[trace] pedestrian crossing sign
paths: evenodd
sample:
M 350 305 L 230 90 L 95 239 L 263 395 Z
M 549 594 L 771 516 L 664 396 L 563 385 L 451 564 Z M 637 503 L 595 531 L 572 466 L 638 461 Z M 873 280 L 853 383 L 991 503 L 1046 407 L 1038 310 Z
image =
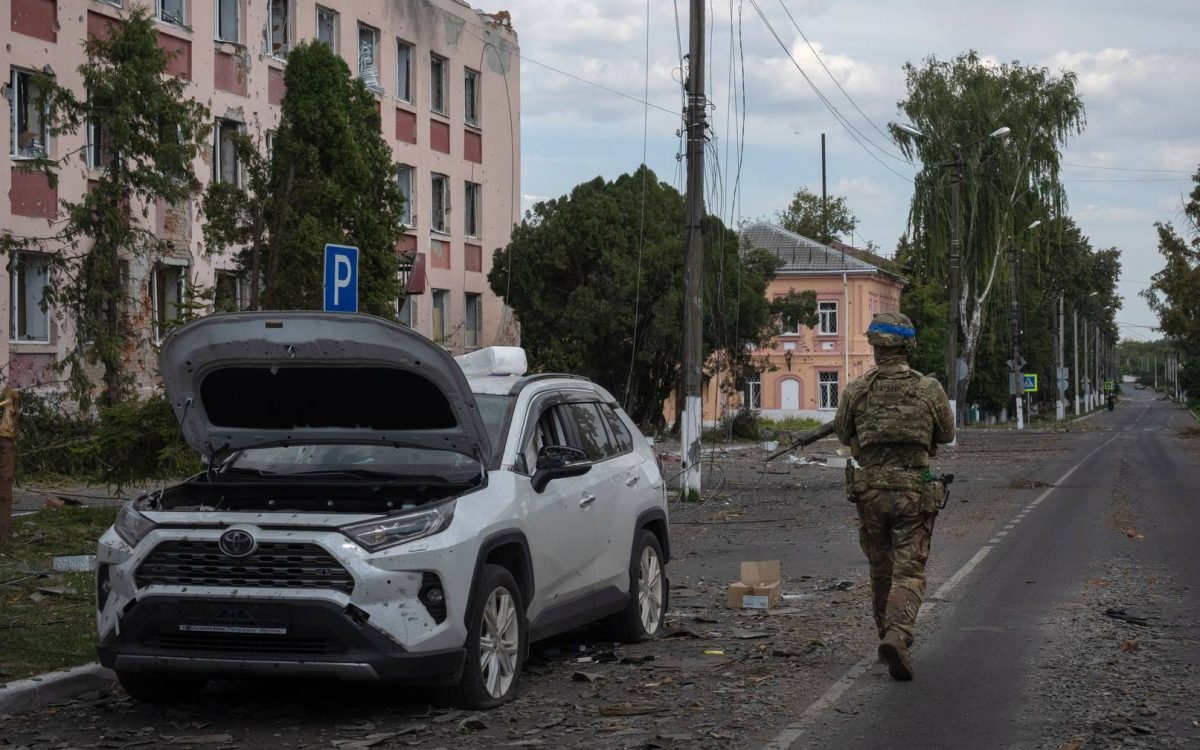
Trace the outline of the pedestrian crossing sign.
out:
M 1038 375 L 1035 373 L 1022 373 L 1022 387 L 1024 392 L 1029 393 L 1036 393 L 1038 390 Z
M 1111 380 L 1106 380 L 1104 383 L 1104 391 L 1109 393 L 1114 392 L 1115 388 L 1115 383 Z

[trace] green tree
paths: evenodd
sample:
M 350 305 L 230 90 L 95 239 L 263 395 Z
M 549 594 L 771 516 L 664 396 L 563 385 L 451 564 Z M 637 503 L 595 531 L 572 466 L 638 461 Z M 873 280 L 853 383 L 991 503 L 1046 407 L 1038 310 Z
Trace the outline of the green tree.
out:
M 1166 263 L 1165 267 L 1152 277 L 1152 285 L 1142 293 L 1151 308 L 1159 316 L 1160 328 L 1170 343 L 1183 354 L 1184 366 L 1180 372 L 1182 385 L 1192 397 L 1200 396 L 1200 168 L 1192 178 L 1196 184 L 1183 208 L 1184 228 L 1181 235 L 1169 222 L 1159 222 L 1155 224 L 1159 238 L 1158 248 Z
M 998 288 L 997 279 L 1009 242 L 1027 242 L 1026 227 L 1035 220 L 1064 213 L 1066 198 L 1058 178 L 1061 148 L 1072 134 L 1081 133 L 1085 123 L 1084 104 L 1075 91 L 1076 76 L 1069 71 L 1057 76 L 1045 68 L 1027 67 L 1016 62 L 997 65 L 983 61 L 973 50 L 948 62 L 928 57 L 920 67 L 906 63 L 907 97 L 898 104 L 902 112 L 923 136 L 918 137 L 893 125 L 891 131 L 906 156 L 922 160 L 909 215 L 913 238 L 929 278 L 946 283 L 949 252 L 948 163 L 960 158 L 963 163 L 961 241 L 961 297 L 957 300 L 961 354 L 969 369 L 959 392 L 966 392 L 975 371 L 975 360 L 985 329 L 989 298 Z M 1002 126 L 1012 130 L 1007 140 L 987 137 Z
M 191 165 L 204 146 L 209 130 L 207 108 L 185 95 L 186 81 L 165 74 L 169 56 L 157 44 L 157 26 L 146 10 L 139 7 L 111 26 L 107 37 L 89 37 L 84 44 L 87 59 L 78 69 L 83 81 L 83 94 L 59 85 L 52 76 L 41 74 L 37 80 L 53 135 L 76 134 L 89 125 L 102 136 L 92 157 L 98 159 L 99 174 L 79 201 L 62 200 L 65 219 L 57 235 L 41 237 L 18 237 L 5 230 L 0 234 L 0 250 L 10 253 L 23 250 L 47 251 L 50 264 L 46 303 L 65 312 L 74 338 L 57 365 L 67 371 L 71 392 L 84 407 L 91 403 L 95 386 L 87 370 L 97 365 L 102 369 L 101 403 L 114 404 L 128 395 L 130 379 L 125 362 L 138 334 L 129 317 L 126 267 L 147 264 L 167 250 L 170 243 L 158 236 L 143 207 L 162 201 L 172 205 L 183 204 L 200 190 Z M 42 159 L 23 164 L 42 171 L 53 181 L 75 152 L 56 160 Z
M 568 195 L 536 204 L 514 231 L 509 245 L 496 251 L 488 283 L 514 311 L 521 325 L 522 343 L 537 369 L 580 373 L 594 379 L 624 401 L 627 410 L 638 422 L 661 424 L 663 403 L 677 383 L 682 349 L 684 197 L 644 166 L 611 182 L 598 177 L 575 187 Z M 764 289 L 776 266 L 774 259 L 758 251 L 741 252 L 737 235 L 712 216 L 705 223 L 704 338 L 708 377 L 736 377 L 750 365 L 747 344 L 760 344 L 770 332 L 771 315 Z
M 851 237 L 858 224 L 858 220 L 848 206 L 846 198 L 839 196 L 828 197 L 826 201 L 802 186 L 795 194 L 790 204 L 785 210 L 778 212 L 776 218 L 779 225 L 788 230 L 824 244 L 829 244 L 840 237 Z
M 256 305 L 269 309 L 318 309 L 322 308 L 322 252 L 326 243 L 349 244 L 359 247 L 359 309 L 382 317 L 395 317 L 400 293 L 396 245 L 402 234 L 403 197 L 397 185 L 389 145 L 383 140 L 376 96 L 352 75 L 345 61 L 322 43 L 301 43 L 289 53 L 281 118 L 273 143 L 273 153 L 261 156 L 248 138 L 238 139 L 238 150 L 246 165 L 248 178 L 242 187 L 221 182 L 210 186 L 205 195 L 206 239 L 212 252 L 239 246 L 239 265 L 248 272 Z
M 815 327 L 818 323 L 816 291 L 812 290 L 797 291 L 790 287 L 788 293 L 770 302 L 770 310 L 779 322 L 780 331 L 798 331 L 801 326 Z

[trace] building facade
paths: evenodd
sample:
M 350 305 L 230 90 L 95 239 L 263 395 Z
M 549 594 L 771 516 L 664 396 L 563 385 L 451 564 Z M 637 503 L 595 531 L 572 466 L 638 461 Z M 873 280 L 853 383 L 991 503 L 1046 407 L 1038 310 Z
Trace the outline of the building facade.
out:
M 97 173 L 101 139 L 86 131 L 51 138 L 38 106 L 31 73 L 44 70 L 82 96 L 83 43 L 89 35 L 101 35 L 135 4 L 148 8 L 156 19 L 159 46 L 173 54 L 168 72 L 187 80 L 187 94 L 209 108 L 213 121 L 211 148 L 193 166 L 200 182 L 242 179 L 231 135 L 243 131 L 266 149 L 279 122 L 287 52 L 301 41 L 318 40 L 328 44 L 377 95 L 384 139 L 392 148 L 398 184 L 407 201 L 407 230 L 396 252 L 414 258 L 400 319 L 455 352 L 516 340 L 515 327 L 486 282 L 494 249 L 506 245 L 520 209 L 520 77 L 517 38 L 506 13 L 487 14 L 454 0 L 0 0 L 0 22 L 7 21 L 0 52 L 7 102 L 0 115 L 8 141 L 0 171 L 0 230 L 31 237 L 50 236 L 61 217 L 60 199 L 77 200 Z M 153 378 L 155 346 L 168 324 L 182 313 L 189 286 L 215 289 L 216 305 L 226 310 L 246 305 L 248 285 L 230 254 L 210 254 L 204 249 L 198 197 L 183 205 L 134 207 L 159 236 L 170 240 L 172 250 L 160 257 L 131 260 L 128 279 L 132 321 L 142 343 L 129 359 L 144 383 Z M 18 387 L 31 387 L 61 378 L 51 367 L 72 336 L 68 322 L 53 309 L 41 309 L 47 262 L 36 254 L 7 259 L 9 282 L 0 293 L 0 310 L 10 334 L 0 344 L 0 360 L 8 364 L 7 379 Z M 43 154 L 63 161 L 56 186 L 39 174 L 21 171 L 18 161 Z
M 706 385 L 704 396 L 704 422 L 714 424 L 721 416 L 746 406 L 768 418 L 808 417 L 825 422 L 833 420 L 841 395 L 849 381 L 862 375 L 874 365 L 873 351 L 864 334 L 875 312 L 898 311 L 905 279 L 886 269 L 868 254 L 847 246 L 828 246 L 768 223 L 753 223 L 741 231 L 742 246 L 766 250 L 780 260 L 775 278 L 767 285 L 766 294 L 772 300 L 792 292 L 815 291 L 818 321 L 814 327 L 800 326 L 799 330 L 785 331 L 774 337 L 769 348 L 754 350 L 752 357 L 762 373 L 729 396 L 730 388 L 718 388 L 711 382 Z

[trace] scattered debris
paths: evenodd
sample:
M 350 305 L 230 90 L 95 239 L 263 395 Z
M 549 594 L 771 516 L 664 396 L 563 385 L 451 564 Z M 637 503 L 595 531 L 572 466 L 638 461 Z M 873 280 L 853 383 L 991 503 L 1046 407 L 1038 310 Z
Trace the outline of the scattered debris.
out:
M 1143 616 L 1127 613 L 1124 608 L 1107 608 L 1104 614 L 1109 617 L 1127 622 L 1139 626 L 1148 626 L 1148 618 Z
M 1144 539 L 1143 535 L 1137 532 L 1135 528 L 1131 527 L 1124 530 L 1129 538 Z
M 725 654 L 724 650 L 718 649 L 709 649 L 702 652 L 706 655 L 715 656 L 722 656 Z
M 93 572 L 96 568 L 96 555 L 86 554 L 88 555 L 57 556 L 53 558 L 52 563 L 53 570 L 57 572 Z
M 1053 486 L 1049 483 L 1038 479 L 1026 478 L 1018 478 L 1011 483 L 1010 487 L 1014 489 L 1043 489 Z
M 51 586 L 47 587 L 37 587 L 36 591 L 43 594 L 58 596 L 66 596 L 78 594 L 78 591 L 72 587 L 66 586 Z
M 228 734 L 211 734 L 209 735 L 187 736 L 178 736 L 172 737 L 168 740 L 169 744 L 188 745 L 218 745 L 232 743 L 233 737 Z
M 668 707 L 660 706 L 629 704 L 613 704 L 599 707 L 599 712 L 601 716 L 617 717 L 618 716 L 633 716 L 650 715 L 667 711 Z
M 764 630 L 751 630 L 735 628 L 732 632 L 732 636 L 737 639 L 744 640 L 749 640 L 765 638 L 769 637 L 770 633 Z
M 846 591 L 852 590 L 856 584 L 852 581 L 844 580 L 832 584 L 826 587 L 826 589 L 831 591 L 835 590 Z
M 1129 653 L 1138 651 L 1140 644 L 1139 639 L 1125 639 L 1118 649 L 1123 653 Z
M 678 626 L 663 633 L 660 637 L 663 638 L 686 638 L 699 639 L 702 637 L 695 632 L 687 628 L 680 626 Z
M 483 721 L 481 717 L 477 716 L 473 716 L 461 721 L 458 725 L 458 734 L 469 734 L 488 729 L 488 724 Z
M 575 682 L 584 682 L 591 683 L 604 678 L 603 676 L 597 673 L 586 672 L 582 671 L 574 671 L 571 678 Z

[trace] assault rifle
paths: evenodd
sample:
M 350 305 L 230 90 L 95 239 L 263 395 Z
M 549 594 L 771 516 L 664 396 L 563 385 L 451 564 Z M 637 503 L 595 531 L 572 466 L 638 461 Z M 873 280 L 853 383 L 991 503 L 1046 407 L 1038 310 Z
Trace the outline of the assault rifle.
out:
M 765 461 L 769 462 L 798 448 L 801 448 L 835 433 L 835 423 L 831 421 L 813 430 L 797 434 L 791 434 L 792 440 L 790 445 L 777 451 L 766 458 Z

